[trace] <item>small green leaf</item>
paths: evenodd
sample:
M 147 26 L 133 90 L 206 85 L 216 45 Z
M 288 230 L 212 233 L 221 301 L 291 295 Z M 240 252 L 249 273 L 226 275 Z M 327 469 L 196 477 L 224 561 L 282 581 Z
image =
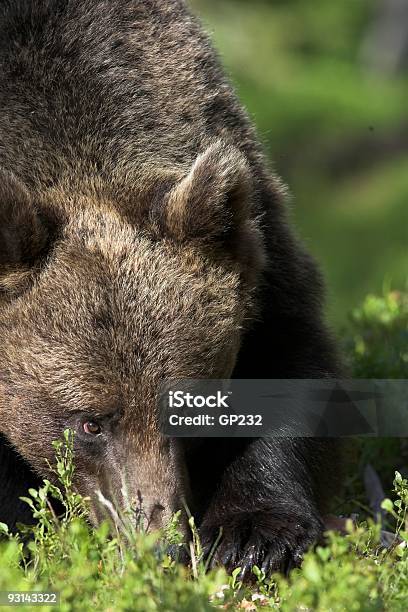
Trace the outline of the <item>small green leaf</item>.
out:
M 392 501 L 390 499 L 386 498 L 381 502 L 381 508 L 386 511 L 392 514 L 394 513 L 394 505 Z

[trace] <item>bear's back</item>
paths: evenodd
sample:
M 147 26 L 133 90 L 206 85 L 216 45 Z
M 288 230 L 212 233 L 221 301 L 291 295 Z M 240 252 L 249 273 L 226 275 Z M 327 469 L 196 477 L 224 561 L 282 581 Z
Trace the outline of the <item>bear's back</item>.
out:
M 204 150 L 213 139 L 221 137 L 234 143 L 256 161 L 257 147 L 252 127 L 225 77 L 209 41 L 181 0 L 48 0 L 37 4 L 27 0 L 15 0 L 1 7 L 0 31 L 0 166 L 7 171 L 11 171 L 32 190 L 42 190 L 67 180 L 77 184 L 95 181 L 101 184 L 120 186 L 125 189 L 155 181 L 155 175 L 187 170 L 199 152 Z

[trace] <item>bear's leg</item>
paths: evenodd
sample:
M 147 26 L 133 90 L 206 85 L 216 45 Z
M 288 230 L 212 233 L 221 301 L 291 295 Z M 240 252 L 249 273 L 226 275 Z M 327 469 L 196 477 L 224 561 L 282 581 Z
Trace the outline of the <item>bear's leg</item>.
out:
M 305 551 L 318 540 L 323 530 L 322 514 L 326 500 L 332 495 L 339 471 L 337 441 L 312 438 L 271 437 L 259 439 L 246 440 L 246 446 L 226 466 L 217 484 L 212 500 L 203 516 L 201 527 L 201 536 L 206 553 L 210 551 L 222 526 L 223 534 L 212 562 L 224 564 L 229 568 L 240 566 L 244 574 L 248 575 L 252 566 L 257 565 L 267 571 L 284 571 L 299 564 Z M 316 313 L 308 313 L 303 317 L 289 319 L 272 308 L 248 335 L 243 344 L 233 378 L 257 378 L 272 379 L 337 377 L 341 369 L 332 341 Z M 235 440 L 223 440 L 218 452 L 226 454 L 228 445 L 237 445 Z M 276 305 L 279 301 L 271 295 L 267 303 Z M 216 440 L 209 442 L 213 447 L 214 456 Z
M 223 475 L 209 509 L 205 514 L 200 528 L 202 543 L 205 554 L 209 554 L 222 528 L 222 534 L 211 563 L 219 563 L 230 569 L 240 566 L 243 575 L 250 576 L 251 566 L 256 565 L 266 572 L 286 571 L 299 564 L 305 551 L 318 539 L 324 529 L 314 489 L 312 474 L 316 465 L 320 465 L 325 444 L 316 440 L 297 438 L 251 439 L 244 453 L 229 465 Z

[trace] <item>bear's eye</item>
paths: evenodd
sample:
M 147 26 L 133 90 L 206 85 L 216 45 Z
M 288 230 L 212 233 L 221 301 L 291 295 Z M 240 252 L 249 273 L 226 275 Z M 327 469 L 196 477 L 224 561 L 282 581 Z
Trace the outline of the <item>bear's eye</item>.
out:
M 94 436 L 98 435 L 102 432 L 101 427 L 97 422 L 93 421 L 85 421 L 83 424 L 83 430 L 86 434 Z

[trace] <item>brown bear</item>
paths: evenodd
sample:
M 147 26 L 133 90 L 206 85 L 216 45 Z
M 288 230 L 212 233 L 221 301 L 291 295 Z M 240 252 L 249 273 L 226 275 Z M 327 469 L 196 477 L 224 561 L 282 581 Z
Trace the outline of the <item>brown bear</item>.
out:
M 210 549 L 222 526 L 223 535 L 212 562 L 249 569 L 255 563 L 270 571 L 298 564 L 303 553 L 322 533 L 321 494 L 325 490 L 329 448 L 318 440 L 279 438 L 229 440 L 209 439 L 190 445 L 162 436 L 157 422 L 156 397 L 160 381 L 176 378 L 313 378 L 337 375 L 339 366 L 333 342 L 321 318 L 322 281 L 314 263 L 293 235 L 286 218 L 284 187 L 267 165 L 253 126 L 222 70 L 210 42 L 182 0 L 15 0 L 1 4 L 0 13 L 0 508 L 0 521 L 13 524 L 28 517 L 18 495 L 48 473 L 46 459 L 53 461 L 52 443 L 68 426 L 75 431 L 76 485 L 79 491 L 94 498 L 96 489 L 121 503 L 123 477 L 127 478 L 132 500 L 141 495 L 152 528 L 161 527 L 186 499 L 197 518 L 205 551 Z M 93 502 L 91 519 L 98 522 L 102 510 Z

